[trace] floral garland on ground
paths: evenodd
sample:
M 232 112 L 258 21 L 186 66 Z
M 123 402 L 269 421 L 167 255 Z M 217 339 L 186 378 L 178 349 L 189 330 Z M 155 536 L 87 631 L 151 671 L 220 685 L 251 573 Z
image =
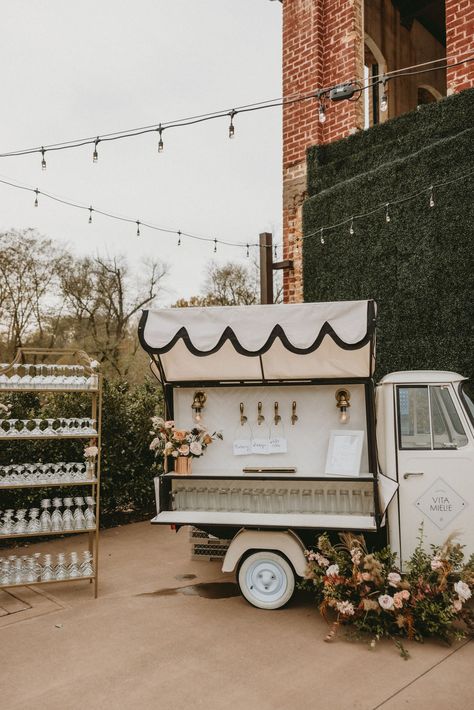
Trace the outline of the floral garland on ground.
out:
M 211 435 L 204 426 L 197 424 L 190 430 L 183 430 L 175 428 L 175 422 L 171 420 L 167 421 L 157 416 L 151 418 L 152 425 L 152 429 L 149 433 L 154 437 L 150 444 L 150 448 L 154 453 L 156 458 L 163 458 L 167 456 L 180 457 L 179 456 L 197 458 L 203 455 L 206 449 L 216 438 L 223 439 L 222 432 L 215 432 Z
M 341 624 L 353 626 L 358 637 L 370 637 L 370 647 L 374 648 L 379 639 L 388 637 L 394 641 L 404 659 L 409 656 L 402 642 L 403 637 L 421 642 L 425 637 L 438 637 L 448 643 L 465 637 L 466 633 L 474 631 L 474 614 L 466 603 L 471 598 L 474 585 L 474 553 L 465 563 L 461 545 L 455 543 L 452 536 L 441 546 L 431 546 L 431 553 L 426 552 L 423 546 L 423 531 L 421 527 L 417 546 L 406 566 L 406 574 L 402 575 L 396 565 L 396 555 L 388 548 L 372 553 L 368 552 L 363 537 L 348 533 L 340 533 L 341 543 L 333 546 L 325 533 L 318 538 L 316 550 L 306 551 L 307 569 L 302 587 L 313 591 L 321 613 L 327 621 L 330 610 L 337 615 L 325 640 L 331 642 Z

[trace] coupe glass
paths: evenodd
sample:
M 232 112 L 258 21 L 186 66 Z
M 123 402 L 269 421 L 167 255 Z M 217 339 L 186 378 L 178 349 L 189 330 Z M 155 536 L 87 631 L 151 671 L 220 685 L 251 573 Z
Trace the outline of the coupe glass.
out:
M 54 578 L 53 566 L 52 561 L 52 554 L 44 554 L 44 562 L 41 569 L 41 581 L 52 581 Z
M 94 511 L 95 501 L 94 497 L 90 496 L 85 497 L 85 501 L 88 507 L 87 508 L 84 515 L 86 525 L 86 529 L 95 529 L 96 525 L 96 520 Z
M 56 565 L 54 569 L 54 579 L 58 580 L 58 581 L 66 579 L 69 577 L 68 570 L 65 559 L 65 554 L 60 552 L 57 556 L 57 561 Z
M 74 530 L 82 530 L 86 529 L 86 522 L 82 507 L 84 504 L 84 499 L 81 497 L 75 497 L 74 502 L 77 506 L 74 511 Z
M 29 519 L 27 529 L 28 533 L 36 533 L 41 532 L 41 525 L 39 520 L 39 516 L 40 510 L 37 508 L 33 508 L 29 510 L 30 521 Z
M 7 509 L 4 514 L 3 521 L 3 525 L 0 532 L 4 535 L 9 535 L 14 533 L 15 522 L 13 522 L 14 510 L 12 509 Z
M 68 577 L 73 578 L 79 577 L 82 575 L 81 571 L 77 552 L 70 552 L 70 563 L 68 567 Z
M 63 504 L 65 508 L 62 515 L 62 529 L 65 531 L 74 530 L 74 519 L 73 514 L 71 510 L 73 503 L 73 499 L 68 497 L 63 499 Z
M 364 514 L 369 515 L 374 515 L 374 500 L 372 491 L 365 490 L 363 496 L 363 510 Z
M 300 513 L 300 491 L 297 489 L 291 489 L 289 493 L 289 513 Z
M 16 513 L 17 522 L 15 523 L 14 530 L 14 534 L 21 534 L 25 533 L 27 529 L 27 524 L 26 519 L 27 509 L 18 509 Z
M 51 499 L 43 499 L 40 503 L 41 509 L 42 507 L 42 512 L 40 516 L 40 527 L 42 532 L 50 532 L 52 529 L 52 522 L 51 515 L 49 511 L 51 504 Z
M 59 498 L 53 498 L 53 506 L 55 509 L 51 516 L 51 528 L 52 532 L 58 532 L 62 531 L 62 515 L 59 509 L 62 504 L 62 500 Z
M 81 575 L 85 577 L 93 576 L 94 572 L 93 567 L 93 562 L 92 553 L 87 550 L 82 553 L 82 562 L 80 566 Z

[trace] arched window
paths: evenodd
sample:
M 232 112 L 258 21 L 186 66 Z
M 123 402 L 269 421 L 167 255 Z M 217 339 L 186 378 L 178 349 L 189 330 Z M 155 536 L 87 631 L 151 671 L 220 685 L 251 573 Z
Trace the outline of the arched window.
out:
M 373 78 L 387 73 L 387 66 L 385 58 L 375 42 L 370 36 L 366 34 L 364 48 L 364 85 L 370 85 Z M 376 83 L 368 89 L 364 91 L 364 128 L 368 128 L 378 123 L 385 121 L 388 117 L 388 111 L 380 111 L 380 84 Z
M 433 87 L 429 85 L 418 85 L 417 100 L 417 105 L 422 105 L 438 101 L 442 99 L 442 94 L 438 90 Z

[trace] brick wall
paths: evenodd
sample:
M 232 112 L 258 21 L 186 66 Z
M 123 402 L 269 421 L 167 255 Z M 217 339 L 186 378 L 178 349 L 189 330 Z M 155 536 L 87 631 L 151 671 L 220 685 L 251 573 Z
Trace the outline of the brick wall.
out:
M 470 0 L 446 0 L 446 37 L 447 43 L 446 52 L 447 56 L 455 56 L 463 59 L 474 54 L 474 3 Z M 448 94 L 456 93 L 460 91 L 474 86 L 474 62 L 449 69 L 447 70 L 447 78 Z
M 351 78 L 363 80 L 363 0 L 283 0 L 283 95 L 287 97 L 312 92 L 320 88 L 333 85 Z M 286 302 L 297 302 L 303 300 L 301 268 L 302 264 L 301 231 L 301 208 L 305 197 L 306 181 L 306 148 L 312 144 L 330 142 L 345 137 L 352 131 L 363 126 L 363 107 L 361 102 L 344 102 L 329 105 L 326 112 L 327 118 L 324 124 L 318 122 L 318 102 L 314 99 L 287 105 L 283 112 L 283 213 L 284 259 L 293 259 L 294 269 L 284 274 L 284 292 Z
M 364 32 L 364 0 L 283 0 L 283 95 L 287 97 L 307 93 L 351 79 L 363 80 Z M 295 269 L 284 273 L 284 297 L 287 302 L 303 301 L 302 266 L 302 205 L 306 195 L 306 148 L 311 145 L 328 143 L 345 137 L 354 131 L 363 128 L 363 101 L 328 104 L 325 124 L 318 123 L 318 102 L 314 99 L 285 106 L 283 112 L 283 259 L 293 259 Z M 446 55 L 474 55 L 474 0 L 446 0 L 447 47 Z M 448 94 L 474 86 L 474 62 L 447 71 Z M 403 46 L 393 40 L 399 54 L 400 66 L 425 60 L 418 47 Z M 403 87 L 392 86 L 392 100 L 398 96 L 400 104 Z M 398 21 L 397 15 L 397 22 L 385 20 L 389 35 Z M 423 28 L 416 28 L 418 35 L 412 32 L 412 43 L 419 44 L 418 36 Z M 414 54 L 413 59 L 404 55 L 412 50 Z M 391 13 L 395 13 L 391 3 L 387 0 Z M 408 108 L 398 106 L 399 112 Z M 389 49 L 384 47 L 385 54 L 389 54 Z M 380 22 L 386 16 L 382 12 Z

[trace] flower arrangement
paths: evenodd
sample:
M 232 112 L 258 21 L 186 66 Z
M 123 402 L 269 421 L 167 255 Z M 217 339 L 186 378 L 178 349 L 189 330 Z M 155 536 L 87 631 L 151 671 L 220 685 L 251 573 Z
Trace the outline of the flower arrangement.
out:
M 372 553 L 368 552 L 363 537 L 348 533 L 340 533 L 341 544 L 332 545 L 326 533 L 319 537 L 316 550 L 306 551 L 307 567 L 303 588 L 309 588 L 315 593 L 320 612 L 327 620 L 331 611 L 336 615 L 325 641 L 332 641 L 340 625 L 352 625 L 357 635 L 371 638 L 370 647 L 374 648 L 379 638 L 388 637 L 394 641 L 405 660 L 408 654 L 402 642 L 403 638 L 420 641 L 429 636 L 436 636 L 449 643 L 465 636 L 466 631 L 474 631 L 474 614 L 465 603 L 471 598 L 474 585 L 474 554 L 465 563 L 461 545 L 455 543 L 452 535 L 442 546 L 431 546 L 431 553 L 426 552 L 423 546 L 423 532 L 421 528 L 418 545 L 406 566 L 406 574 L 402 575 L 396 565 L 396 555 L 388 548 Z
M 89 446 L 84 448 L 84 459 L 89 463 L 93 463 L 98 454 L 98 447 L 96 446 Z
M 169 456 L 176 457 L 187 457 L 198 458 L 203 455 L 207 447 L 217 438 L 222 440 L 223 436 L 221 432 L 215 432 L 211 435 L 206 428 L 200 424 L 197 424 L 190 430 L 177 429 L 173 420 L 166 421 L 160 417 L 155 416 L 151 418 L 152 424 L 152 430 L 149 432 L 154 436 L 150 444 L 150 448 L 154 453 L 156 458 Z

